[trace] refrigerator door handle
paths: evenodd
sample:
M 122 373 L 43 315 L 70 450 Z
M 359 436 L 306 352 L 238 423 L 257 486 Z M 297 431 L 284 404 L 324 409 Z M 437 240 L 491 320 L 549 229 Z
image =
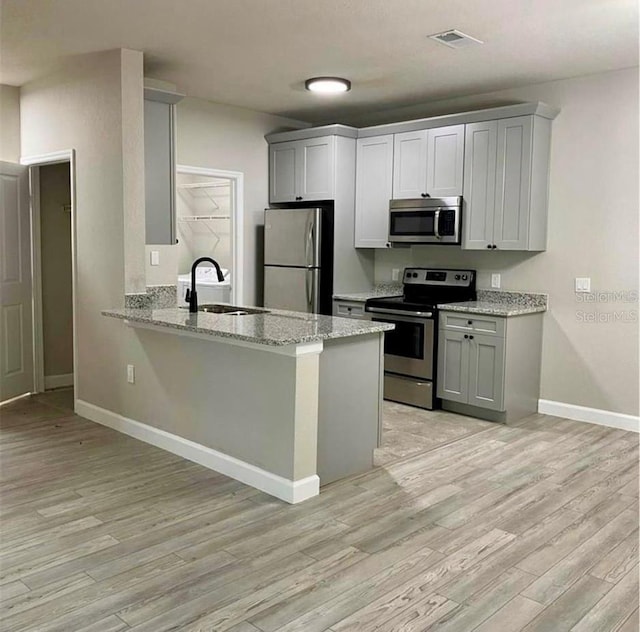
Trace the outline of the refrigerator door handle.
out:
M 312 248 L 314 239 L 314 233 L 315 223 L 311 218 L 308 223 L 306 239 L 305 246 L 305 257 L 307 265 L 312 265 L 314 262 L 310 260 L 309 256 L 311 248 Z
M 305 278 L 305 287 L 306 293 L 307 305 L 309 309 L 308 312 L 313 312 L 313 297 L 312 278 L 313 270 L 307 268 Z

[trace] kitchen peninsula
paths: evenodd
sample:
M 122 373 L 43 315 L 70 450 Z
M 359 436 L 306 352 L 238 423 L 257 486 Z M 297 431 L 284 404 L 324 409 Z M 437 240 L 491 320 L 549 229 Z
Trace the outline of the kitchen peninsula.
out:
M 394 328 L 387 324 L 276 310 L 238 315 L 199 312 L 192 314 L 181 308 L 161 309 L 124 309 L 103 311 L 103 315 L 120 319 L 133 328 L 148 361 L 137 369 L 131 393 L 141 411 L 139 420 L 126 420 L 118 429 L 199 463 L 293 504 L 319 494 L 319 486 L 373 467 L 373 451 L 379 443 L 381 420 L 384 331 Z M 141 393 L 154 393 L 155 415 L 145 404 Z

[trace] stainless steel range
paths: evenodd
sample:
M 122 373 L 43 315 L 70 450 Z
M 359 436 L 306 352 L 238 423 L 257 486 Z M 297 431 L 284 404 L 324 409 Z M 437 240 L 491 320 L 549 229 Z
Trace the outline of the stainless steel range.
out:
M 368 299 L 364 307 L 371 320 L 395 324 L 395 330 L 385 333 L 384 384 L 384 398 L 428 409 L 436 407 L 437 401 L 435 397 L 438 317 L 437 304 L 475 300 L 476 271 L 472 270 L 458 270 L 427 268 L 405 268 L 403 276 L 403 296 Z

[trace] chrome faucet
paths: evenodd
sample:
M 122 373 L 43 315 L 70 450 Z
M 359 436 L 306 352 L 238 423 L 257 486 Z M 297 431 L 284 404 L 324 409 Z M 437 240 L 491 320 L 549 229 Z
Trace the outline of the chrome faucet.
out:
M 213 259 L 209 257 L 200 257 L 193 262 L 191 270 L 191 288 L 186 291 L 185 301 L 189 303 L 189 313 L 196 313 L 198 310 L 198 304 L 196 286 L 196 269 L 201 262 L 208 262 L 212 264 L 216 270 L 218 281 L 220 282 L 224 281 L 224 276 L 218 263 Z

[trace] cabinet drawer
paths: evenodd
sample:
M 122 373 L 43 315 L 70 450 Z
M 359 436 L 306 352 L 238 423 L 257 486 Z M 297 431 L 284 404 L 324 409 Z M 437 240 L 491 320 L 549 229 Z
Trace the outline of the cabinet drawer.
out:
M 505 318 L 494 317 L 478 314 L 455 312 L 441 312 L 440 317 L 440 328 L 449 331 L 462 331 L 504 337 L 505 333 Z
M 333 315 L 336 316 L 350 318 L 363 319 L 365 314 L 364 303 L 354 302 L 345 302 L 341 301 L 339 302 L 334 302 L 333 311 Z

